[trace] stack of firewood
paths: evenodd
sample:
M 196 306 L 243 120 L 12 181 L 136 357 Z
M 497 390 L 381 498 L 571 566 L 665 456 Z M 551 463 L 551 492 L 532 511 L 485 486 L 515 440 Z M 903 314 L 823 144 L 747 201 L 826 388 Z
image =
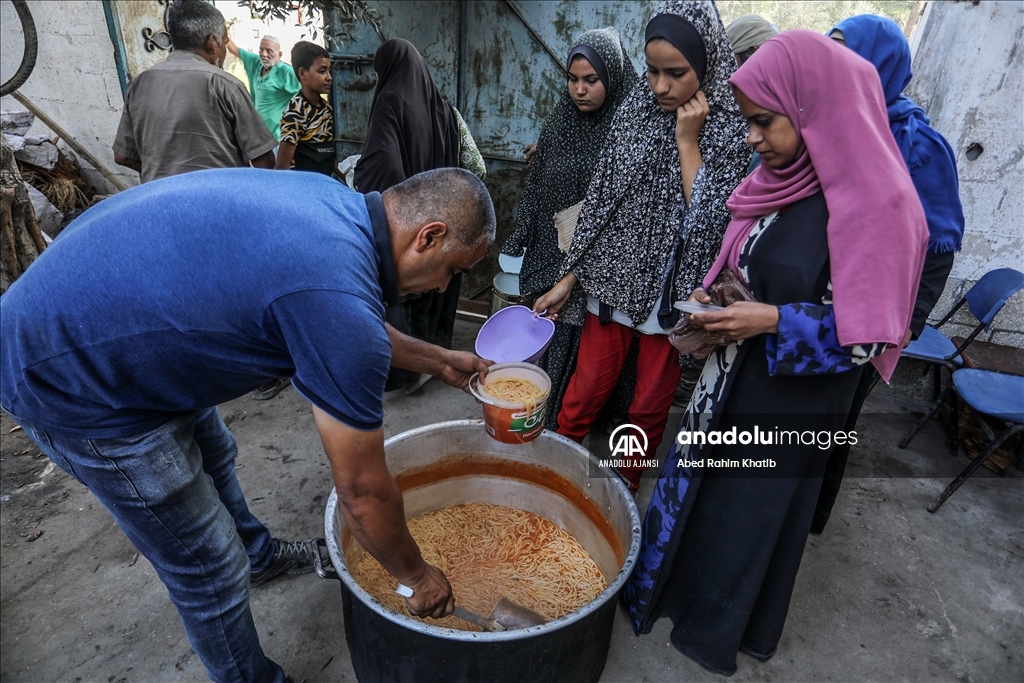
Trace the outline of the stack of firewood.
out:
M 18 160 L 17 163 L 23 180 L 39 190 L 62 214 L 67 215 L 77 210 L 82 210 L 90 206 L 90 200 L 85 191 L 86 185 L 81 178 L 78 165 L 62 151 L 58 149 L 58 162 L 50 169 L 41 168 Z

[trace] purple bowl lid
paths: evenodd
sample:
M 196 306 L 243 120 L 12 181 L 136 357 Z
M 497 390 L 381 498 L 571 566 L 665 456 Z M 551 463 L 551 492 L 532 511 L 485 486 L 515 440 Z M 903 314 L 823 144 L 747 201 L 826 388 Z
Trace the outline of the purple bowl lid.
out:
M 502 308 L 487 320 L 481 328 L 476 339 L 475 350 L 480 357 L 497 363 L 516 362 L 532 362 L 539 359 L 551 341 L 555 330 L 555 323 L 547 318 L 534 317 L 532 309 L 519 305 Z

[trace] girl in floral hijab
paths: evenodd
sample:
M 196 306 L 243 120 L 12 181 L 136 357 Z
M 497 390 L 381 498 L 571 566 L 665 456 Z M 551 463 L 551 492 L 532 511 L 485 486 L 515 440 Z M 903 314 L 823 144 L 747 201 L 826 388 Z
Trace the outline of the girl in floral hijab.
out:
M 628 421 L 645 431 L 651 456 L 659 446 L 680 375 L 678 356 L 666 338 L 679 316 L 672 304 L 688 296 L 715 259 L 729 216 L 724 201 L 744 176 L 751 154 L 744 142 L 746 128 L 726 83 L 736 66 L 720 17 L 711 0 L 662 2 L 646 29 L 647 82 L 638 82 L 620 106 L 581 211 L 573 241 L 554 288 L 534 306 L 583 329 L 576 369 L 563 401 L 557 432 L 582 442 L 614 386 L 636 330 L 640 332 L 637 378 Z M 628 467 L 623 470 L 636 490 L 643 467 Z

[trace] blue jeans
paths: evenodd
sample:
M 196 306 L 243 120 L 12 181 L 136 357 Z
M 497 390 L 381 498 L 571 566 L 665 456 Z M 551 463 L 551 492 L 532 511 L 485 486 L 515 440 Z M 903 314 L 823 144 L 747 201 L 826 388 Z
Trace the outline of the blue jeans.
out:
M 124 438 L 92 440 L 69 438 L 52 434 L 19 420 L 26 432 L 55 463 L 88 488 L 107 509 L 135 547 L 152 563 L 182 618 L 189 641 L 206 668 L 210 679 L 217 682 L 284 682 L 284 671 L 263 653 L 249 606 L 250 570 L 264 568 L 272 561 L 275 547 L 268 529 L 249 511 L 235 474 L 236 442 L 214 407 L 174 418 L 153 431 Z

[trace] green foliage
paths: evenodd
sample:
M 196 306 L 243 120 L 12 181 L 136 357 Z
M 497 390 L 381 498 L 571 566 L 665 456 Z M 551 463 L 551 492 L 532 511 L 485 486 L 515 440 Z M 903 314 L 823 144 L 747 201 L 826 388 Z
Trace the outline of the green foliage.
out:
M 876 14 L 890 18 L 900 25 L 908 36 L 923 5 L 920 0 L 720 0 L 716 4 L 725 25 L 743 14 L 757 14 L 769 20 L 781 31 L 797 28 L 803 28 L 824 33 L 844 18 L 858 14 Z M 331 26 L 331 31 L 325 36 L 329 44 L 350 42 L 354 39 L 357 23 L 370 25 L 382 37 L 378 10 L 371 8 L 365 0 L 238 0 L 238 5 L 249 9 L 252 17 L 265 21 L 269 18 L 288 21 L 298 11 L 306 28 L 315 40 L 318 25 Z M 331 21 L 322 21 L 329 16 Z
M 850 16 L 861 14 L 876 14 L 892 19 L 907 33 L 914 27 L 910 21 L 912 12 L 919 12 L 922 3 L 911 0 L 820 0 L 806 1 L 778 0 L 723 0 L 716 3 L 724 24 L 728 25 L 731 21 L 745 14 L 756 14 L 773 23 L 779 31 L 801 28 L 824 33 L 840 21 Z
M 252 18 L 265 21 L 269 18 L 285 21 L 299 13 L 305 26 L 314 40 L 318 36 L 317 25 L 331 26 L 332 30 L 325 32 L 325 38 L 328 45 L 354 41 L 357 22 L 371 26 L 380 35 L 379 13 L 376 9 L 370 8 L 364 0 L 238 0 L 238 6 L 249 8 Z M 330 23 L 323 20 L 328 16 L 332 17 Z

